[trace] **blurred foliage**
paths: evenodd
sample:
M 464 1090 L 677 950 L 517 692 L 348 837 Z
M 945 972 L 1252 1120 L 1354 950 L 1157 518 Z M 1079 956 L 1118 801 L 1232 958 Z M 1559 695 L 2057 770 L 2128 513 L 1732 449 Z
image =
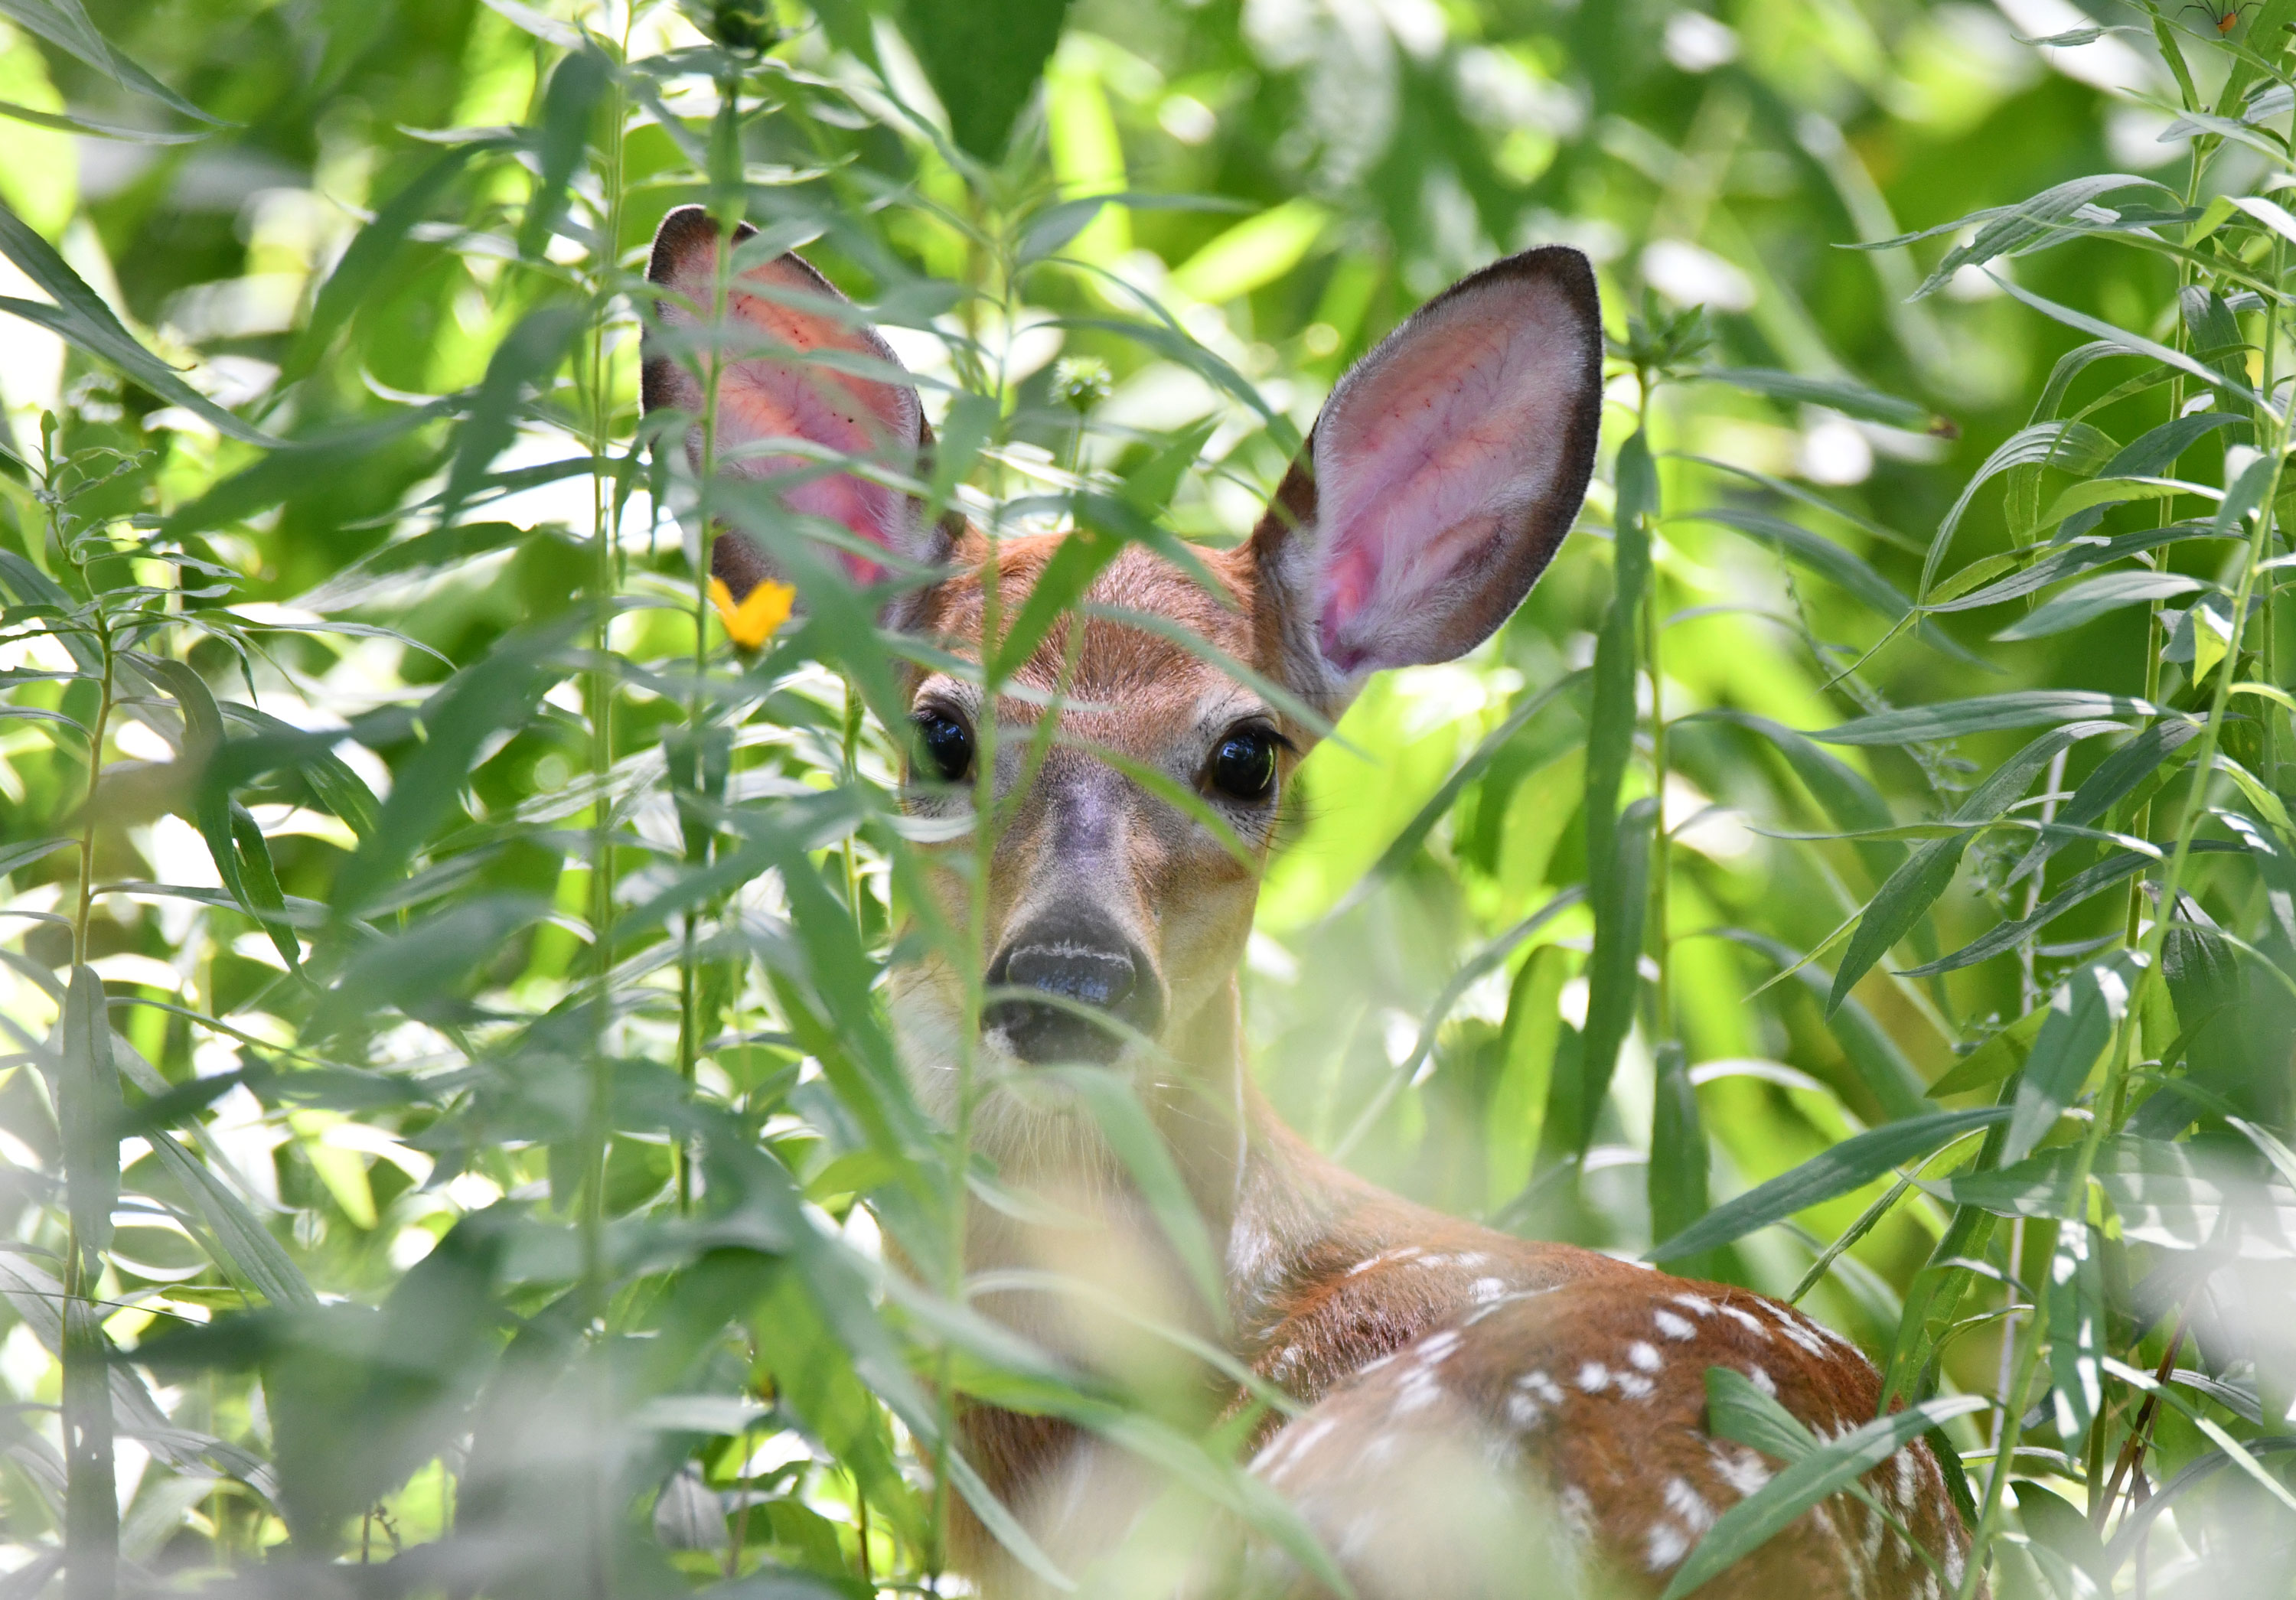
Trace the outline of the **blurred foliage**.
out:
M 713 619 L 671 472 L 637 429 L 635 275 L 663 212 L 698 199 L 803 248 L 919 373 L 942 448 L 931 494 L 1003 531 L 1070 526 L 1113 486 L 1185 539 L 1240 537 L 1341 371 L 1423 299 L 1499 253 L 1562 240 L 1598 262 L 1614 343 L 1603 469 L 1579 530 L 1513 625 L 1467 661 L 1379 679 L 1300 772 L 1250 957 L 1248 1004 L 1260 1079 L 1288 1120 L 1366 1175 L 1451 1211 L 1793 1295 L 1876 1357 L 1898 1396 L 1989 1395 L 1998 1408 L 1954 1424 L 2005 1593 L 2287 1594 L 2296 1113 L 2296 784 L 2285 496 L 2290 3 L 2239 12 L 1868 0 L 1233 0 L 656 4 L 9 0 L 0 6 L 1 491 L 0 1125 L 6 1594 L 160 1583 L 319 1594 L 313 1562 L 373 1567 L 360 1592 L 655 1593 L 780 1576 L 779 1596 L 932 1582 L 962 1464 L 943 1448 L 952 1386 L 1155 1441 L 1201 1494 L 1240 1496 L 1226 1440 L 1021 1351 L 967 1310 L 946 1244 L 967 1160 L 908 1100 L 875 997 L 906 873 L 884 653 L 832 595 L 753 654 Z

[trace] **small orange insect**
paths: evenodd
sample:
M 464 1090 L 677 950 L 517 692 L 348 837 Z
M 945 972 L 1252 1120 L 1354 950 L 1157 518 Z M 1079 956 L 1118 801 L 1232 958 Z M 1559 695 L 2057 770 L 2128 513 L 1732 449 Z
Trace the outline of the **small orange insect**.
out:
M 2262 0 L 2248 0 L 2248 4 L 2220 11 L 2213 4 L 2202 4 L 2195 1 L 2185 6 L 2182 11 L 2201 10 L 2208 17 L 2220 37 L 2227 36 L 2240 24 L 2248 10 L 2256 9 Z

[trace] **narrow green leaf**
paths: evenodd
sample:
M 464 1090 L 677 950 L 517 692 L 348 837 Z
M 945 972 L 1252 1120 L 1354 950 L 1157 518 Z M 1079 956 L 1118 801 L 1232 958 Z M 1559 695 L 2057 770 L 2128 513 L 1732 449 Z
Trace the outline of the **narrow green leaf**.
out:
M 597 106 L 611 80 L 607 66 L 595 48 L 583 47 L 563 56 L 553 73 L 544 97 L 540 125 L 534 134 L 539 160 L 537 177 L 528 201 L 519 236 L 520 254 L 529 260 L 539 259 L 566 210 L 571 181 L 586 151 Z
M 1696 373 L 1698 377 L 1792 403 L 1816 405 L 1901 428 L 1933 433 L 1946 438 L 1957 437 L 1958 431 L 1948 420 L 1922 406 L 1847 380 L 1815 379 L 1773 369 L 1753 368 L 1713 368 Z
M 545 382 L 585 322 L 583 308 L 559 303 L 544 307 L 526 316 L 497 346 L 457 431 L 455 453 L 436 520 L 440 528 L 451 523 L 495 458 L 513 441 L 527 391 Z
M 1226 1322 L 1227 1297 L 1218 1254 L 1163 1134 L 1128 1079 L 1112 1071 L 1087 1067 L 1054 1065 L 1035 1069 L 1030 1075 L 1062 1084 L 1081 1102 L 1140 1189 L 1140 1194 L 1188 1273 L 1208 1314 L 1218 1325 Z
M 2177 573 L 2134 570 L 2110 574 L 2081 583 L 2056 595 L 2017 622 L 1992 636 L 1997 642 L 2022 641 L 2069 631 L 2114 610 L 2165 597 L 2195 592 L 2209 587 L 2200 580 Z
M 1755 1493 L 1724 1513 L 1708 1530 L 1665 1589 L 1661 1600 L 1681 1600 L 1750 1554 L 1818 1503 L 1844 1489 L 1932 1428 L 1954 1417 L 1985 1408 L 1992 1403 L 1981 1396 L 1962 1396 L 1925 1401 L 1866 1424 L 1790 1464 Z
M 71 114 L 41 111 L 0 100 L 0 116 L 41 127 L 119 142 L 155 145 L 169 145 L 196 142 L 208 136 L 207 131 L 176 132 L 144 128 Z
M 1607 869 L 1595 885 L 1591 898 L 1596 923 L 1594 948 L 1587 967 L 1589 991 L 1583 1038 L 1581 1127 L 1563 1131 L 1570 1142 L 1566 1147 L 1583 1153 L 1593 1138 L 1595 1120 L 1606 1098 L 1620 1050 L 1632 1024 L 1640 992 L 1640 963 L 1652 831 L 1658 823 L 1659 801 L 1647 797 L 1632 802 L 1620 818 Z
M 1890 745 L 1950 739 L 1974 734 L 2081 719 L 2117 717 L 2158 717 L 2171 714 L 2141 699 L 2088 691 L 2026 690 L 1890 710 L 1855 718 L 1830 729 L 1811 731 L 1808 736 L 1829 744 Z
M 195 413 L 227 436 L 257 446 L 274 447 L 282 441 L 250 425 L 192 387 L 173 369 L 151 353 L 121 325 L 111 309 L 46 242 L 4 205 L 0 205 L 0 250 L 53 299 L 53 305 L 0 296 L 0 310 L 42 325 L 80 349 L 108 362 L 155 395 Z
M 1570 672 L 1517 703 L 1502 725 L 1485 737 L 1389 844 L 1373 866 L 1325 918 L 1332 922 L 1364 901 L 1409 864 L 1437 825 L 1450 811 L 1465 787 L 1488 768 L 1494 759 L 1538 714 L 1559 699 L 1582 686 L 1590 675 L 1587 668 Z
M 1956 1111 L 1936 1112 L 1872 1129 L 1841 1143 L 1789 1171 L 1714 1209 L 1694 1227 L 1656 1245 L 1644 1259 L 1661 1262 L 1716 1249 L 1838 1195 L 1863 1187 L 1906 1163 L 1923 1161 L 1970 1131 L 2009 1120 L 2007 1107 L 1982 1107 Z
M 557 676 L 550 660 L 562 645 L 570 623 L 518 631 L 501 639 L 487 658 L 463 669 L 425 702 L 419 715 L 424 742 L 398 771 L 394 785 L 377 818 L 373 832 L 338 872 L 332 895 L 332 909 L 341 919 L 356 915 L 396 882 L 432 831 L 455 807 L 480 747 L 496 728 L 522 725 Z
M 1974 833 L 1963 833 L 1923 843 L 1877 890 L 1863 912 L 1837 970 L 1826 1003 L 1829 1013 L 1841 1005 L 1867 972 L 1916 924 L 1951 882 Z
M 102 981 L 91 967 L 77 964 L 71 970 L 63 1006 L 62 1047 L 58 1061 L 58 1118 L 62 1136 L 68 1206 L 78 1245 L 92 1257 L 109 1247 L 119 1191 L 119 1140 L 117 1131 L 125 1112 Z
M 275 1306 L 316 1306 L 318 1297 L 291 1257 L 246 1207 L 207 1167 L 165 1131 L 151 1128 L 143 1134 L 163 1165 L 172 1173 L 214 1232 L 220 1244 L 246 1279 Z
M 381 205 L 353 239 L 316 294 L 309 316 L 283 368 L 282 382 L 292 382 L 308 373 L 332 338 L 365 300 L 402 242 L 475 154 L 504 146 L 504 140 L 476 140 L 447 150 Z
M 2053 920 L 2153 864 L 2155 857 L 2131 852 L 2119 852 L 2079 873 L 2055 894 L 2026 916 L 1995 924 L 1976 939 L 1945 956 L 1902 971 L 1900 976 L 1917 977 L 1958 970 L 2018 947 Z
M 32 33 L 69 53 L 124 87 L 213 127 L 230 127 L 168 88 L 101 37 L 77 0 L 0 0 L 0 12 Z
M 2001 1159 L 2005 1167 L 2021 1161 L 2054 1127 L 2064 1108 L 2073 1101 L 2128 1006 L 2137 972 L 2136 954 L 2123 951 L 2108 959 L 2083 965 L 2052 993 L 2046 1020 L 2025 1062 L 2014 1104 L 2014 1113 Z
M 1655 1063 L 1655 1095 L 1646 1185 L 1652 1236 L 1667 1240 L 1686 1232 L 1710 1211 L 1709 1150 L 1694 1087 L 1691 1081 L 1683 1045 L 1670 1039 L 1659 1046 Z

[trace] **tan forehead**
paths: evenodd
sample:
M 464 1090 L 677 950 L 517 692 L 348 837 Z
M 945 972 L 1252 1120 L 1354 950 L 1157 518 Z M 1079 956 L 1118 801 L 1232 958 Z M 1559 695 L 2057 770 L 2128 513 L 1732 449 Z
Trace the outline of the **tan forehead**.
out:
M 1257 667 L 1257 589 L 1244 579 L 1242 552 L 1200 552 L 1215 589 L 1142 546 L 1128 546 L 1093 581 L 1085 599 L 1097 608 L 1150 615 L 1177 625 L 1241 661 Z M 1158 632 L 1099 617 L 1086 618 L 1070 693 L 1075 698 L 1143 709 L 1165 703 L 1189 706 L 1228 677 L 1215 666 Z M 985 616 L 984 542 L 969 537 L 955 553 L 961 572 L 930 593 L 920 620 L 921 631 L 966 654 L 976 654 Z M 1054 535 L 1004 541 L 997 554 L 997 605 L 1006 628 L 1020 615 L 1029 595 L 1066 536 Z M 1049 691 L 1058 684 L 1068 650 L 1071 616 L 1050 631 L 1018 674 L 1021 682 Z

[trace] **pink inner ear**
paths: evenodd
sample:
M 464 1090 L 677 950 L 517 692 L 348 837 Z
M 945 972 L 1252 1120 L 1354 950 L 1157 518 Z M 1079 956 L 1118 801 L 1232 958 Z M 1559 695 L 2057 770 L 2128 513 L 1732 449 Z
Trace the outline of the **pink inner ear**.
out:
M 820 463 L 791 455 L 728 454 L 747 444 L 791 438 L 856 455 L 872 456 L 905 470 L 913 467 L 922 431 L 922 411 L 914 390 L 797 360 L 761 354 L 733 357 L 718 383 L 718 437 L 723 470 L 740 478 L 763 479 L 819 469 Z M 727 319 L 742 332 L 798 352 L 839 351 L 899 366 L 891 350 L 871 331 L 826 309 L 817 314 L 795 302 L 801 297 L 819 298 L 827 307 L 834 291 L 792 257 L 751 267 L 731 287 Z M 870 542 L 891 551 L 901 547 L 911 507 L 902 493 L 848 472 L 815 476 L 786 490 L 784 500 L 796 512 L 833 520 Z M 670 284 L 700 306 L 714 297 L 714 238 L 677 262 Z M 842 551 L 839 555 L 857 582 L 872 583 L 887 575 L 883 565 Z M 689 454 L 699 469 L 700 429 L 689 437 Z M 673 308 L 668 320 L 691 326 L 698 318 Z M 772 289 L 773 295 L 743 291 L 750 283 Z
M 1320 641 L 1326 660 L 1343 672 L 1439 657 L 1420 653 L 1440 633 L 1444 591 L 1493 556 L 1498 542 L 1529 536 L 1530 514 L 1562 468 L 1570 414 L 1582 390 L 1587 334 L 1562 295 L 1542 284 L 1501 282 L 1432 309 L 1427 322 L 1406 327 L 1346 381 L 1317 423 L 1314 442 L 1321 568 L 1316 588 Z

